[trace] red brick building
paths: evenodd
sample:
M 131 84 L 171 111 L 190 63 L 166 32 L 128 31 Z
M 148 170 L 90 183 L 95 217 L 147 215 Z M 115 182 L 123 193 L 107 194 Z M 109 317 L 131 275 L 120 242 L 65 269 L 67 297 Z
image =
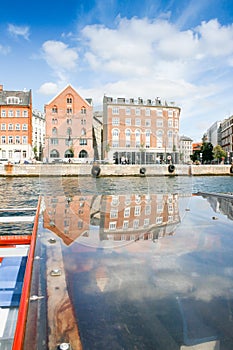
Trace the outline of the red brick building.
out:
M 31 158 L 32 156 L 32 97 L 31 90 L 27 91 L 22 91 L 4 90 L 2 85 L 0 85 L 0 158 L 4 158 L 14 163 L 22 162 Z
M 93 159 L 93 148 L 92 125 L 93 113 L 92 100 L 82 98 L 71 85 L 69 85 L 63 90 L 45 106 L 46 126 L 45 147 L 43 155 L 46 160 L 50 162 L 59 158 L 65 160 L 73 159 L 73 161 L 78 160 L 85 162 Z

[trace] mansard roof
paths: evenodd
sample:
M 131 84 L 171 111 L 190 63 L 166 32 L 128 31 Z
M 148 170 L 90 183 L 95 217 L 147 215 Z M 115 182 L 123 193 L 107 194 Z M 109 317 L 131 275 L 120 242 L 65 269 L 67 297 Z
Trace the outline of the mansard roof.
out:
M 11 90 L 7 91 L 8 90 L 4 90 L 0 91 L 0 105 L 14 105 L 29 106 L 31 103 L 31 90 L 27 91 L 15 91 Z M 17 98 L 16 99 L 14 103 L 13 98 Z

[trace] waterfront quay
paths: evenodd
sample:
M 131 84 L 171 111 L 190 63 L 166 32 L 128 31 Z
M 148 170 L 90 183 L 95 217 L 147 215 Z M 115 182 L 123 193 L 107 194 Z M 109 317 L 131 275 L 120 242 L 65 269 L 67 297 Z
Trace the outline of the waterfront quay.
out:
M 103 164 L 42 164 L 39 163 L 35 164 L 14 164 L 0 165 L 0 176 L 21 176 L 19 177 L 28 176 L 92 176 L 96 177 L 129 176 L 199 176 L 212 175 L 210 176 L 219 175 L 232 175 L 233 171 L 232 165 L 222 164 L 224 165 L 184 165 L 176 164 L 172 165 L 164 164 L 125 165 Z

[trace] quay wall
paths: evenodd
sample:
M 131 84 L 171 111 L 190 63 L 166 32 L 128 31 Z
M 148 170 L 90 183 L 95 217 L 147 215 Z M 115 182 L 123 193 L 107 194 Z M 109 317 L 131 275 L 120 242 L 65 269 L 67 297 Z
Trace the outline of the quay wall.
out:
M 123 165 L 101 164 L 91 165 L 93 164 L 42 164 L 38 163 L 36 164 L 10 164 L 4 165 L 0 164 L 0 176 L 13 176 L 17 177 L 30 176 L 94 176 L 96 175 L 101 177 L 108 176 L 110 177 L 115 176 L 189 176 L 220 175 L 233 175 L 233 167 L 230 165 L 183 165 L 175 164 L 172 168 L 165 164 L 161 165 L 159 164 L 151 165 Z M 95 168 L 96 173 L 92 172 Z

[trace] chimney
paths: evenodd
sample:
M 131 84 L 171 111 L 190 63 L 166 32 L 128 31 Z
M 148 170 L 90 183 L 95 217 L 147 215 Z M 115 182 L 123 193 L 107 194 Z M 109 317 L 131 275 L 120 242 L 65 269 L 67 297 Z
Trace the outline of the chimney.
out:
M 0 85 L 0 91 L 3 91 L 3 85 Z

